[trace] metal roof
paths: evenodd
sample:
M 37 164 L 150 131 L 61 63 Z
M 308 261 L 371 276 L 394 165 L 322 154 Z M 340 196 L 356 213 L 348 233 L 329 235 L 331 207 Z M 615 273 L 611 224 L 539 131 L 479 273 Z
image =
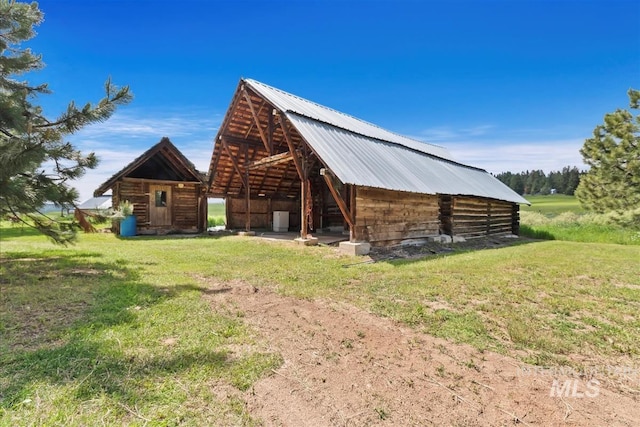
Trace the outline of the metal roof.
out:
M 250 79 L 243 79 L 248 86 L 285 114 L 287 118 L 322 161 L 343 183 L 364 186 L 417 193 L 473 196 L 490 198 L 524 204 L 530 203 L 486 171 L 456 162 L 446 148 L 410 139 L 356 118 Z
M 476 196 L 527 204 L 530 203 L 484 170 L 429 156 L 405 147 L 355 134 L 293 113 L 286 113 L 287 117 L 321 159 L 343 183 L 417 193 Z
M 112 196 L 103 196 L 93 197 L 86 200 L 76 207 L 79 209 L 84 210 L 95 210 L 108 209 L 112 207 Z
M 294 112 L 312 119 L 365 136 L 399 144 L 432 155 L 446 159 L 454 160 L 448 150 L 444 147 L 419 141 L 391 132 L 373 124 L 302 98 L 251 79 L 243 79 L 251 88 L 269 100 L 274 106 L 282 111 Z

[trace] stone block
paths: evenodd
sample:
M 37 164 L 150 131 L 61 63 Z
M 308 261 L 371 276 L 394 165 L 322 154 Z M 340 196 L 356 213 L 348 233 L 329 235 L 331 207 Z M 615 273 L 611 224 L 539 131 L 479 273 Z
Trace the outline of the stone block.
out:
M 368 242 L 340 242 L 339 247 L 340 251 L 349 255 L 355 256 L 359 256 L 366 255 L 370 252 L 371 246 Z
M 293 240 L 298 244 L 306 246 L 313 246 L 318 245 L 318 238 L 316 237 L 309 237 L 305 238 L 297 238 Z

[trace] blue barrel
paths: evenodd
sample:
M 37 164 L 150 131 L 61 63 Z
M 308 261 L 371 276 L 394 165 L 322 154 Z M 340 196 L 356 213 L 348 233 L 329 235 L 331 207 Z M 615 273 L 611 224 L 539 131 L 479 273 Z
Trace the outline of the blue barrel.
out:
M 136 215 L 131 215 L 126 217 L 121 221 L 120 226 L 120 236 L 126 237 L 135 236 L 136 234 Z

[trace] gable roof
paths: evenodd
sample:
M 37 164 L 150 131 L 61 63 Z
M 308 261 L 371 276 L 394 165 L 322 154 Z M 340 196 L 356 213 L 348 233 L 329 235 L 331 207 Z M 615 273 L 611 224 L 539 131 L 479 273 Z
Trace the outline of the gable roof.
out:
M 167 137 L 163 137 L 158 143 L 146 151 L 110 178 L 94 191 L 94 196 L 100 196 L 113 187 L 117 181 L 125 177 L 163 180 L 170 181 L 195 182 L 204 183 L 204 178 L 201 173 L 197 171 L 195 167 L 177 148 Z
M 314 121 L 322 123 L 360 135 L 374 139 L 398 144 L 415 150 L 446 159 L 454 160 L 448 150 L 444 147 L 415 140 L 384 129 L 376 125 L 321 105 L 251 79 L 244 79 L 246 84 L 269 100 L 275 107 L 284 112 L 291 113 L 305 117 Z
M 243 79 L 244 83 L 282 112 L 320 159 L 343 183 L 417 193 L 477 196 L 524 204 L 531 204 L 485 170 L 456 162 L 446 148 L 412 139 L 386 130 L 367 122 L 250 79 Z

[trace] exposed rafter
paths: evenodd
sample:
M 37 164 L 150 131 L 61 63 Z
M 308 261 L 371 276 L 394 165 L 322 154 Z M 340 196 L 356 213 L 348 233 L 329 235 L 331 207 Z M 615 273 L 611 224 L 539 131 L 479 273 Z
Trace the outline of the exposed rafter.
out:
M 287 144 L 292 155 L 297 172 L 301 180 L 305 179 L 305 176 L 300 159 L 296 153 L 296 148 L 294 145 L 285 120 L 282 115 L 278 115 L 278 121 L 282 130 Z
M 270 147 L 266 136 L 260 124 L 259 116 L 256 112 L 252 102 L 249 94 L 243 85 L 242 90 L 243 94 L 254 120 L 256 127 L 259 132 L 260 136 L 265 148 L 270 155 L 271 153 L 271 147 Z
M 225 138 L 221 137 L 221 142 L 229 157 L 232 163 L 235 170 L 241 178 L 243 186 L 246 188 L 247 187 L 247 183 L 245 179 L 244 173 L 241 169 L 237 162 L 235 157 L 232 152 Z

